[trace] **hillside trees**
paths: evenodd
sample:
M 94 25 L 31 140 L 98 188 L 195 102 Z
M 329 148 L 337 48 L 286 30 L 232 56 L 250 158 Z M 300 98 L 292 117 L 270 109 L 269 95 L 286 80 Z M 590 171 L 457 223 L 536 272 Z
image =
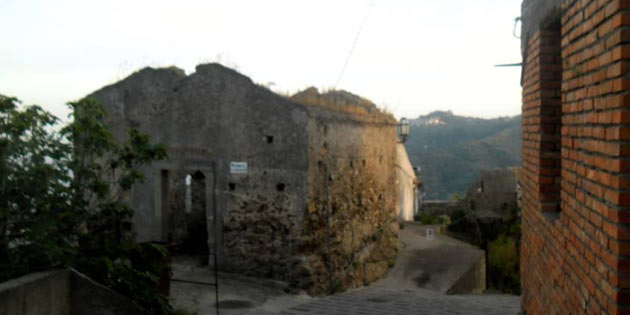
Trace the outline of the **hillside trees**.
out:
M 478 176 L 480 171 L 517 166 L 521 163 L 521 116 L 486 119 L 458 116 L 450 112 L 441 112 L 437 111 L 425 116 L 421 116 L 411 121 L 411 127 L 410 136 L 406 143 L 410 160 L 414 166 L 421 166 L 423 171 L 422 178 L 426 193 L 425 200 L 447 200 L 454 192 L 465 194 L 468 188 Z
M 96 101 L 87 99 L 69 104 L 73 113 L 73 122 L 60 129 L 58 119 L 38 106 L 20 108 L 18 99 L 0 96 L 0 281 L 55 266 L 70 266 L 133 299 L 156 314 L 171 312 L 167 300 L 156 291 L 159 276 L 167 271 L 165 262 L 166 252 L 163 247 L 153 244 L 139 244 L 134 242 L 131 232 L 131 210 L 125 202 L 125 195 L 135 183 L 143 178 L 140 167 L 166 156 L 166 147 L 151 142 L 149 137 L 131 129 L 126 143 L 117 144 L 105 123 L 105 111 Z

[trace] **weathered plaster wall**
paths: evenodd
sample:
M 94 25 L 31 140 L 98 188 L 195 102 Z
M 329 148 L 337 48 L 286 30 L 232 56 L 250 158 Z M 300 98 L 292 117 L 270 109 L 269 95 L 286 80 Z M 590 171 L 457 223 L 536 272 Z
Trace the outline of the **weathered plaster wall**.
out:
M 522 2 L 521 9 L 521 17 L 522 21 L 521 26 L 521 39 L 523 47 L 527 46 L 527 39 L 540 29 L 543 28 L 553 20 L 554 15 L 560 14 L 561 4 L 566 0 L 526 0 Z
M 395 165 L 396 173 L 396 180 L 399 190 L 399 205 L 397 208 L 397 213 L 399 221 L 413 221 L 415 214 L 414 212 L 416 199 L 416 188 L 418 181 L 414 170 L 409 159 L 406 148 L 401 142 L 396 145 L 396 161 Z
M 0 314 L 7 315 L 15 314 L 26 315 L 66 315 L 70 313 L 70 286 L 69 271 L 65 270 L 54 270 L 29 274 L 22 277 L 5 282 L 0 283 Z
M 227 269 L 261 269 L 255 266 L 285 266 L 287 262 L 273 260 L 273 252 L 286 252 L 291 245 L 294 220 L 299 220 L 305 204 L 307 159 L 305 150 L 293 149 L 306 146 L 306 111 L 299 106 L 253 83 L 250 79 L 220 65 L 200 65 L 194 74 L 186 77 L 179 69 L 143 69 L 117 84 L 103 88 L 92 95 L 109 106 L 110 118 L 119 139 L 124 139 L 127 126 L 131 126 L 151 135 L 152 139 L 168 145 L 169 159 L 147 170 L 147 180 L 132 193 L 132 203 L 136 209 L 135 226 L 140 240 L 171 241 L 163 230 L 169 226 L 167 212 L 155 197 L 159 191 L 160 169 L 168 170 L 171 177 L 208 168 L 216 177 L 211 184 L 216 195 L 215 205 L 221 220 L 217 222 L 226 242 L 219 240 L 226 254 L 221 257 Z M 241 175 L 229 174 L 229 164 L 232 160 L 248 162 L 249 173 Z M 262 233 L 261 228 L 269 229 L 269 222 L 283 225 L 274 233 Z M 286 185 L 281 193 L 276 187 L 280 184 Z M 209 206 L 208 216 L 215 209 Z
M 135 127 L 168 146 L 169 158 L 145 169 L 146 181 L 133 189 L 131 200 L 135 210 L 135 227 L 139 240 L 170 242 L 183 237 L 173 225 L 173 221 L 186 222 L 191 218 L 182 216 L 182 193 L 168 193 L 181 187 L 185 174 L 201 171 L 206 178 L 206 221 L 209 245 L 218 244 L 220 268 L 245 274 L 283 279 L 312 293 L 325 293 L 332 287 L 341 289 L 372 281 L 384 274 L 395 259 L 397 228 L 395 217 L 397 197 L 394 175 L 396 138 L 393 117 L 377 112 L 350 113 L 346 106 L 339 110 L 330 107 L 300 105 L 253 83 L 250 79 L 220 65 L 199 65 L 194 73 L 188 76 L 176 68 L 141 70 L 122 81 L 91 94 L 107 106 L 118 139 L 124 139 L 127 127 Z M 247 174 L 230 174 L 229 162 L 248 162 Z
M 83 315 L 87 314 L 102 315 L 145 315 L 150 314 L 129 299 L 110 289 L 98 284 L 81 274 L 73 270 L 63 269 L 56 269 L 26 275 L 0 284 L 0 314 L 5 315 Z

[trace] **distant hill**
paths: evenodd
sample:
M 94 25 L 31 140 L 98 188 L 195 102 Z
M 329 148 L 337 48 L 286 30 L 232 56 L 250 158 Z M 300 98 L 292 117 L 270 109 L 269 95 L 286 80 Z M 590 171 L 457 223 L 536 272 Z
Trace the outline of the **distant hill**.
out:
M 427 200 L 440 199 L 447 199 L 455 192 L 464 195 L 470 184 L 474 182 L 480 170 L 518 166 L 521 162 L 521 116 L 484 119 L 459 116 L 455 115 L 451 112 L 437 111 L 410 121 L 411 129 L 406 145 L 411 162 L 415 166 L 422 166 L 422 180 L 424 184 Z

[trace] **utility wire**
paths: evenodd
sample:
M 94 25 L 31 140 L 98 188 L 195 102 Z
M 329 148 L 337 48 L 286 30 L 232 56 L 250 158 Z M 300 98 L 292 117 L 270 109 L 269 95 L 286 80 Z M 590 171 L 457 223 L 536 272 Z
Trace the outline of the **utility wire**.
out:
M 345 72 L 347 66 L 352 55 L 353 51 L 360 36 L 362 30 L 368 18 L 370 13 L 373 6 L 373 0 L 371 0 L 368 9 L 364 18 L 359 28 L 356 36 L 353 42 L 344 64 L 341 72 L 335 84 L 334 89 L 336 90 Z

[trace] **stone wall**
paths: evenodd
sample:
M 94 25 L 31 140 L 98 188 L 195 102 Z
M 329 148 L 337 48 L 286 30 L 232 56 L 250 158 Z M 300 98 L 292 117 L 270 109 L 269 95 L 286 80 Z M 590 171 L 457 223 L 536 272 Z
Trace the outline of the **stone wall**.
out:
M 70 285 L 69 272 L 66 270 L 56 270 L 29 274 L 0 284 L 0 314 L 41 315 L 67 315 L 70 311 Z
M 145 315 L 149 313 L 130 300 L 116 292 L 95 282 L 74 270 L 61 269 L 47 271 L 29 274 L 0 284 L 0 314 L 13 315 L 76 315 L 92 314 L 97 315 Z
M 521 214 L 518 201 L 519 191 L 517 183 L 518 168 L 511 168 L 507 169 L 482 170 L 479 176 L 469 188 L 464 199 L 458 203 L 459 217 L 454 217 L 452 222 L 448 227 L 448 231 L 454 236 L 487 250 L 488 244 L 495 241 L 501 234 L 518 237 L 510 230 L 520 222 Z
M 622 0 L 567 0 L 563 1 L 525 0 L 523 6 L 524 51 L 523 84 L 523 168 L 520 180 L 522 188 L 522 306 L 528 314 L 568 313 L 577 314 L 624 314 L 630 312 L 630 246 L 630 200 L 628 192 L 630 170 L 628 166 L 630 123 L 628 91 L 630 87 L 629 68 L 630 55 L 628 29 L 630 19 L 629 2 Z
M 176 68 L 143 69 L 120 82 L 97 91 L 91 95 L 106 105 L 117 138 L 123 141 L 127 128 L 134 127 L 168 146 L 168 159 L 145 168 L 146 180 L 132 191 L 130 200 L 135 210 L 134 222 L 139 241 L 177 242 L 191 237 L 190 221 L 204 222 L 209 240 L 199 240 L 200 244 L 207 243 L 211 253 L 216 243 L 220 269 L 246 274 L 285 280 L 314 294 L 329 292 L 333 288 L 342 289 L 370 282 L 383 275 L 394 261 L 397 226 L 392 222 L 398 193 L 393 182 L 396 137 L 393 116 L 382 113 L 368 101 L 346 92 L 327 94 L 324 104 L 301 104 L 273 93 L 234 71 L 215 64 L 198 66 L 195 73 L 188 76 Z M 205 209 L 205 221 L 199 219 L 199 211 L 184 213 L 183 179 L 186 174 L 201 174 L 203 191 L 192 195 L 193 209 Z M 233 173 L 230 168 L 230 162 L 247 162 L 246 173 Z M 199 196 L 205 196 L 205 207 L 198 205 Z M 351 104 L 354 99 L 362 100 L 358 107 Z M 335 106 L 339 100 L 344 100 L 343 106 Z
M 517 169 L 509 169 L 481 170 L 479 178 L 469 187 L 466 196 L 462 202 L 465 213 L 474 212 L 475 217 L 479 219 L 487 219 L 508 220 L 513 217 L 518 210 L 518 204 Z
M 307 156 L 306 109 L 253 83 L 250 79 L 220 65 L 199 65 L 194 73 L 188 76 L 176 68 L 154 69 L 148 68 L 138 71 L 119 83 L 104 88 L 91 95 L 106 105 L 118 139 L 124 139 L 127 128 L 135 127 L 168 147 L 168 159 L 155 164 L 144 170 L 147 177 L 144 183 L 134 188 L 131 199 L 135 212 L 134 222 L 139 241 L 176 242 L 189 236 L 176 232 L 189 230 L 173 226 L 174 221 L 185 223 L 191 219 L 182 213 L 184 199 L 181 190 L 185 175 L 200 172 L 205 179 L 206 199 L 206 222 L 209 248 L 217 241 L 220 264 L 223 269 L 264 276 L 287 275 L 290 264 L 287 253 L 292 251 L 298 232 L 297 227 L 305 207 L 305 201 L 308 163 Z M 248 162 L 247 174 L 231 174 L 230 162 Z
M 303 225 L 303 240 L 298 251 L 304 254 L 307 269 L 302 270 L 309 276 L 297 280 L 307 282 L 311 293 L 323 293 L 360 286 L 374 281 L 385 275 L 396 259 L 398 225 L 396 215 L 398 204 L 397 187 L 395 183 L 396 136 L 394 126 L 395 122 L 390 116 L 382 115 L 361 118 L 347 113 L 329 111 L 312 107 L 308 126 L 309 136 L 309 188 L 307 212 Z

